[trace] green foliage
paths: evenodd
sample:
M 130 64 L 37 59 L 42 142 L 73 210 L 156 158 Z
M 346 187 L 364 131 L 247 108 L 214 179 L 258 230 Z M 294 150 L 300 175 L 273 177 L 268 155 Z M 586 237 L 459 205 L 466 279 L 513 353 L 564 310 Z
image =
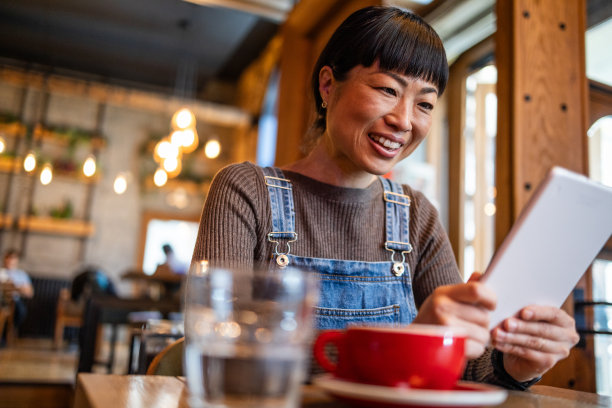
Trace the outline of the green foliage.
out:
M 61 206 L 57 207 L 51 209 L 49 215 L 54 218 L 63 219 L 68 219 L 72 218 L 73 214 L 73 206 L 71 201 L 70 200 L 66 200 Z

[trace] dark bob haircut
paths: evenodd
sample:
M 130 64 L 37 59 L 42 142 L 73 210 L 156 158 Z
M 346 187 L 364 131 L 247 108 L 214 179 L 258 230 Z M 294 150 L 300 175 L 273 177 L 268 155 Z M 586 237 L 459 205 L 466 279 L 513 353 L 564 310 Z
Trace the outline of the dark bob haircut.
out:
M 438 96 L 444 92 L 448 78 L 448 64 L 442 42 L 436 32 L 420 17 L 406 10 L 394 7 L 373 6 L 358 10 L 349 16 L 335 31 L 320 55 L 313 70 L 311 83 L 317 115 L 313 130 L 324 131 L 326 126 L 325 121 L 326 110 L 321 107 L 322 101 L 319 90 L 319 73 L 322 67 L 327 66 L 331 67 L 335 78 L 341 81 L 345 79 L 348 72 L 357 65 L 369 67 L 378 60 L 381 69 L 401 73 L 433 83 L 438 88 Z

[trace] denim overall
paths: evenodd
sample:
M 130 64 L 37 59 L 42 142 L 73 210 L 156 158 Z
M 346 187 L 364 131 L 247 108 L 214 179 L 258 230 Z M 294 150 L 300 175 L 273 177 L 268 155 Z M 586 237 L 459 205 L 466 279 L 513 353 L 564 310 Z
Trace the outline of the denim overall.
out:
M 409 267 L 405 262 L 405 254 L 412 250 L 409 240 L 409 216 L 410 198 L 403 194 L 402 186 L 380 176 L 384 191 L 383 197 L 386 209 L 386 241 L 383 246 L 390 252 L 390 262 L 376 262 L 300 257 L 291 254 L 291 243 L 297 241 L 298 237 L 295 231 L 295 215 L 291 182 L 285 178 L 280 169 L 268 167 L 263 169 L 270 200 L 272 216 L 272 229 L 267 238 L 274 246 L 274 253 L 272 262 L 281 267 L 292 265 L 319 273 L 321 290 L 319 305 L 315 309 L 316 329 L 343 329 L 349 324 L 357 323 L 368 325 L 401 325 L 410 323 L 416 315 L 416 310 Z

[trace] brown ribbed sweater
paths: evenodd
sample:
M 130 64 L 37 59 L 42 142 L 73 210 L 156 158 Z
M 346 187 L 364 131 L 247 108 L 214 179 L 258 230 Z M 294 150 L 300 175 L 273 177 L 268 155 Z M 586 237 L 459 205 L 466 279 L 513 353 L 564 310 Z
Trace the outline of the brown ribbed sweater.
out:
M 285 171 L 285 176 L 292 181 L 296 218 L 295 225 L 299 240 L 291 245 L 291 253 L 298 256 L 369 261 L 390 261 L 390 253 L 384 249 L 385 233 L 383 191 L 381 183 L 376 181 L 365 189 L 347 188 L 326 184 L 291 171 Z M 225 167 L 214 177 L 202 214 L 193 260 L 207 259 L 211 264 L 220 263 L 226 265 L 252 265 L 270 260 L 274 247 L 267 241 L 266 234 L 271 231 L 271 214 L 268 194 L 261 169 L 253 164 L 246 162 Z M 412 277 L 415 301 L 417 309 L 437 286 L 462 282 L 446 233 L 438 220 L 437 211 L 421 193 L 403 185 L 404 192 L 411 197 L 410 218 L 410 241 L 414 250 L 405 257 Z M 524 389 L 524 385 L 513 380 L 501 368 L 499 353 L 488 350 L 482 357 L 469 362 L 464 375 L 465 379 L 496 384 L 511 388 Z

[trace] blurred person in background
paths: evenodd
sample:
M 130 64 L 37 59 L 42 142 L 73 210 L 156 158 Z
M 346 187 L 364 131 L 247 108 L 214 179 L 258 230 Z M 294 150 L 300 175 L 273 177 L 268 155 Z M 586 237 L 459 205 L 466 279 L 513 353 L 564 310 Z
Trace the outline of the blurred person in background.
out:
M 0 270 L 0 283 L 2 286 L 3 298 L 4 295 L 12 297 L 14 308 L 13 322 L 14 328 L 18 331 L 26 316 L 27 310 L 24 299 L 28 299 L 33 297 L 34 291 L 30 277 L 25 271 L 19 268 L 19 259 L 20 255 L 18 251 L 14 249 L 10 249 L 5 252 L 3 259 L 3 264 Z

